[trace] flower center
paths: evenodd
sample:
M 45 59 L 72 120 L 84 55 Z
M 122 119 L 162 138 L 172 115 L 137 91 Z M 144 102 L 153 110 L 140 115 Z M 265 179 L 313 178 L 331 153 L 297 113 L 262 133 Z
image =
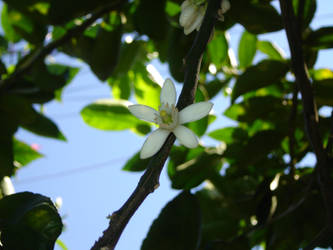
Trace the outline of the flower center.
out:
M 162 122 L 168 124 L 172 123 L 173 120 L 171 115 L 166 112 L 168 111 L 162 110 L 160 112 L 160 116 L 162 120 Z
M 177 117 L 179 116 L 177 108 L 173 105 L 169 106 L 168 104 L 163 104 L 163 102 L 159 109 L 159 115 L 156 116 L 155 121 L 160 127 L 161 128 L 166 129 L 171 131 L 177 127 L 179 118 Z

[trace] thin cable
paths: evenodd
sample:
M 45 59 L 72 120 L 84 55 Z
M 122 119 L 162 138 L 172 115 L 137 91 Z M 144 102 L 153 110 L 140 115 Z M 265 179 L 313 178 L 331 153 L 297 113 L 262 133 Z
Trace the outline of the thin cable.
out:
M 99 163 L 71 169 L 62 171 L 56 173 L 43 175 L 32 177 L 27 178 L 22 180 L 17 180 L 13 179 L 13 182 L 17 185 L 27 183 L 37 182 L 42 181 L 59 178 L 77 174 L 93 170 L 94 169 L 99 169 L 103 167 L 109 166 L 112 163 L 114 163 L 122 161 L 126 159 L 128 159 L 128 157 L 120 157 L 114 159 Z

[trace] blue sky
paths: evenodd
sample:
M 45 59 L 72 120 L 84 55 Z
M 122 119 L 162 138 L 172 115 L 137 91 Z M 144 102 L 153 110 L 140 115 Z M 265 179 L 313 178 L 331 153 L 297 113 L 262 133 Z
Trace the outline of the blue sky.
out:
M 67 142 L 62 142 L 37 136 L 21 129 L 17 134 L 17 138 L 29 144 L 36 143 L 41 146 L 40 152 L 46 156 L 35 161 L 26 167 L 20 170 L 13 180 L 14 185 L 17 192 L 28 191 L 44 194 L 54 200 L 58 197 L 62 197 L 63 203 L 59 213 L 64 217 L 66 229 L 60 237 L 69 249 L 89 249 L 106 228 L 108 224 L 106 217 L 122 205 L 134 189 L 142 173 L 133 173 L 121 171 L 122 167 L 128 158 L 137 152 L 141 147 L 145 138 L 137 136 L 129 131 L 113 132 L 101 131 L 90 127 L 84 123 L 80 116 L 80 110 L 86 105 L 100 98 L 111 98 L 110 90 L 107 84 L 99 82 L 92 74 L 87 66 L 77 61 L 64 56 L 56 56 L 54 60 L 75 66 L 80 65 L 81 70 L 70 86 L 64 92 L 62 102 L 51 102 L 45 106 L 45 114 L 54 120 L 67 138 Z M 157 217 L 162 207 L 180 191 L 170 189 L 170 183 L 164 170 L 161 177 L 159 189 L 149 196 L 133 217 L 126 228 L 117 246 L 116 250 L 134 250 L 139 249 L 153 219 Z M 333 23 L 333 4 L 331 0 L 319 0 L 317 16 L 311 27 L 316 28 Z M 262 39 L 274 41 L 289 55 L 284 32 L 277 32 L 258 37 Z M 215 114 L 220 115 L 229 104 L 229 100 L 221 95 L 213 100 Z M 332 50 L 324 50 L 320 55 L 316 68 L 331 66 Z M 231 46 L 236 50 L 240 35 L 242 30 L 241 26 L 237 26 L 230 31 L 230 38 Z M 208 129 L 211 130 L 230 125 L 230 121 L 220 118 Z M 170 77 L 166 65 L 154 64 L 164 78 Z M 217 143 L 205 137 L 205 144 Z M 179 94 L 180 84 L 177 88 Z M 273 2 L 278 5 L 278 0 Z M 311 156 L 307 161 L 312 161 Z M 256 59 L 260 58 L 259 54 Z

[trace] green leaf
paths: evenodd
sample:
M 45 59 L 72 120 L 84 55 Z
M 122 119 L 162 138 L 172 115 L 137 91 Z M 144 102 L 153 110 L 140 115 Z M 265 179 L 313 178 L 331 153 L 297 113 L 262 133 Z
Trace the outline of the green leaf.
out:
M 91 56 L 89 64 L 91 69 L 95 74 L 101 81 L 105 81 L 111 75 L 115 68 L 118 62 L 121 42 L 122 31 L 122 27 L 120 19 L 120 15 L 116 15 L 119 20 L 116 24 L 112 26 L 112 31 L 108 30 L 101 25 L 96 37 L 96 42 L 95 40 L 94 46 L 91 51 Z
M 231 16 L 238 22 L 243 25 L 246 30 L 254 34 L 258 34 L 276 31 L 283 29 L 282 21 L 281 17 L 274 7 L 268 4 L 264 4 L 250 3 L 248 1 L 240 0 L 234 0 L 231 5 L 237 7 L 233 7 L 228 11 L 230 16 Z
M 137 64 L 133 71 L 130 72 L 130 76 L 133 82 L 134 86 L 134 90 L 135 98 L 139 104 L 141 104 L 149 106 L 157 110 L 160 105 L 160 95 L 161 87 L 149 77 L 149 73 L 147 71 L 145 66 L 140 64 Z
M 160 1 L 152 0 L 141 0 L 138 5 L 135 13 L 134 14 L 134 24 L 139 33 L 142 34 L 148 35 L 151 39 L 160 41 L 166 38 L 167 32 L 167 27 L 168 21 L 166 15 L 165 9 L 166 5 L 166 0 L 158 0 Z
M 333 78 L 329 79 L 326 79 L 318 81 L 314 81 L 313 86 L 314 88 L 314 92 L 315 100 L 318 105 L 322 105 L 333 106 L 333 95 L 332 97 L 333 89 Z
M 257 49 L 268 56 L 270 59 L 277 60 L 283 60 L 284 58 L 284 53 L 281 48 L 278 47 L 275 43 L 267 41 L 258 41 L 257 44 Z
M 1 22 L 4 33 L 6 38 L 10 41 L 15 43 L 19 41 L 20 41 L 21 37 L 15 30 L 10 21 L 8 6 L 5 3 L 2 8 L 1 17 Z
M 195 149 L 185 150 L 181 147 L 173 147 L 173 148 L 170 154 L 170 158 L 168 166 L 168 173 L 169 177 L 172 182 L 172 188 L 179 189 L 190 189 L 195 187 L 201 184 L 205 180 L 215 173 L 219 171 L 221 167 L 221 155 L 216 154 L 216 152 L 205 152 L 203 147 L 199 147 Z
M 41 136 L 49 137 L 55 139 L 66 141 L 66 139 L 59 129 L 57 125 L 50 119 L 40 113 L 36 112 L 32 121 L 27 123 L 22 124 L 22 127 L 32 132 Z
M 290 66 L 285 62 L 273 60 L 264 60 L 255 65 L 247 68 L 245 72 L 241 75 L 239 77 L 236 82 L 232 92 L 232 102 L 236 101 L 236 98 L 248 92 L 270 85 L 279 81 L 283 78 L 288 71 Z
M 252 62 L 256 53 L 257 48 L 256 43 L 257 45 L 257 36 L 248 32 L 245 30 L 242 35 L 238 46 L 238 53 L 239 63 L 241 68 L 245 68 L 249 66 Z
M 219 32 L 215 32 L 214 35 L 213 39 L 209 42 L 207 46 L 208 50 L 208 54 L 211 62 L 219 68 L 226 59 L 228 54 L 228 41 L 227 41 L 225 33 Z
M 50 3 L 51 4 L 48 13 L 47 18 L 48 16 L 48 21 L 52 24 L 58 25 L 62 25 L 69 21 L 73 19 L 87 14 L 92 12 L 95 9 L 109 3 L 109 1 L 107 0 L 92 1 L 88 0 L 73 0 L 69 1 L 63 0 L 51 0 Z M 63 7 L 66 6 L 66 8 Z
M 57 238 L 56 243 L 62 250 L 69 250 L 67 247 L 64 242 L 59 239 L 58 240 Z
M 43 156 L 42 154 L 31 148 L 32 147 L 16 139 L 14 139 L 14 146 L 13 144 L 14 152 L 14 159 L 17 164 L 19 164 L 20 167 L 24 166 L 37 159 Z
M 50 199 L 41 195 L 28 192 L 24 192 L 6 196 L 0 200 L 0 221 L 1 239 L 4 249 L 19 250 L 30 250 L 32 249 L 47 250 L 53 249 L 55 243 L 62 230 L 63 224 L 57 210 Z
M 293 0 L 293 4 L 295 15 L 298 17 L 302 16 L 302 19 L 298 18 L 298 20 L 302 20 L 302 22 L 300 23 L 302 30 L 306 29 L 308 27 L 314 16 L 316 11 L 316 0 L 306 0 L 302 1 L 298 0 Z M 300 6 L 303 6 L 303 9 L 301 13 L 300 12 Z M 300 5 L 300 1 L 301 3 L 303 5 Z
M 112 100 L 106 99 L 104 100 L 100 100 L 85 107 L 81 111 L 81 115 L 85 123 L 95 128 L 103 130 L 110 130 L 115 131 L 135 128 L 139 125 L 148 123 L 141 121 L 134 116 L 130 113 L 127 107 L 129 103 L 123 100 Z
M 241 128 L 237 127 L 226 127 L 224 128 L 215 130 L 209 133 L 208 136 L 217 140 L 222 141 L 228 144 L 230 143 L 237 142 L 237 141 L 240 142 L 247 140 L 248 136 L 248 135 L 247 131 Z
M 140 53 L 144 48 L 145 42 L 141 41 L 134 41 L 131 43 L 124 43 L 121 45 L 120 52 L 119 61 L 114 71 L 114 72 L 113 76 L 117 77 L 123 75 L 127 75 L 134 63 L 139 59 L 140 59 Z
M 200 209 L 196 199 L 191 193 L 186 191 L 181 193 L 164 207 L 158 217 L 153 223 L 146 238 L 141 246 L 141 250 L 171 250 L 197 249 L 200 240 L 201 226 L 201 220 Z
M 306 45 L 316 49 L 326 49 L 333 48 L 333 27 L 331 26 L 329 27 L 324 27 L 317 30 L 311 32 L 306 39 L 305 42 Z
M 167 12 L 169 16 L 174 16 L 180 12 L 181 10 L 180 6 L 178 6 L 180 5 L 168 0 L 166 3 L 165 11 Z
M 140 152 L 137 152 L 132 158 L 127 161 L 125 165 L 122 169 L 122 170 L 126 171 L 137 172 L 145 170 L 149 163 L 150 159 L 140 159 Z
M 115 77 L 111 77 L 108 79 L 108 83 L 111 87 L 112 92 L 112 96 L 116 99 L 119 99 L 128 100 L 131 94 L 131 80 L 127 74 L 125 75 L 119 75 L 118 77 L 114 78 Z
M 212 249 L 235 250 L 241 250 L 250 249 L 248 245 L 247 240 L 242 237 L 237 237 L 239 233 L 242 229 L 240 221 L 242 218 L 238 215 L 241 208 L 245 205 L 240 203 L 240 199 L 235 205 L 227 199 L 220 196 L 218 192 L 214 187 L 210 187 L 210 189 L 206 188 L 202 189 L 194 194 L 199 202 L 202 213 L 202 230 L 201 247 L 198 249 L 206 249 L 204 250 Z M 233 187 L 234 182 L 229 182 L 230 186 Z M 210 248 L 206 247 L 210 245 Z M 222 239 L 224 240 L 217 240 Z

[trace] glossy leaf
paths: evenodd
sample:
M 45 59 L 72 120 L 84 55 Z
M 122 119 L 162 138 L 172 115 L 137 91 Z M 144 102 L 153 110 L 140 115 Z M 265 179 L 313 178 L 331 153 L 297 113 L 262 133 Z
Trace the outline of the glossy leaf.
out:
M 247 136 L 247 131 L 238 127 L 225 127 L 227 128 L 218 129 L 211 132 L 208 135 L 213 138 L 217 140 L 222 141 L 228 144 L 231 143 L 239 141 L 243 141 L 247 139 L 248 135 Z
M 133 82 L 135 98 L 139 104 L 141 104 L 149 106 L 157 110 L 160 105 L 160 95 L 161 87 L 154 81 L 149 77 L 149 74 L 144 65 L 140 65 L 138 64 L 135 68 L 136 72 L 131 72 L 131 77 Z
M 283 26 L 281 17 L 276 10 L 276 9 L 269 4 L 265 4 L 249 3 L 249 1 L 239 0 L 235 0 L 237 1 L 233 1 L 232 6 L 237 6 L 229 10 L 231 16 L 238 22 L 243 25 L 246 30 L 254 34 L 258 34 L 263 33 L 276 31 L 282 29 Z
M 289 65 L 285 62 L 273 60 L 264 60 L 255 65 L 247 68 L 245 72 L 241 75 L 239 77 L 236 82 L 232 92 L 232 102 L 236 101 L 236 98 L 248 92 L 270 85 L 277 82 L 282 78 L 283 78 L 289 69 Z
M 302 20 L 300 25 L 302 25 L 302 27 L 301 27 L 303 30 L 308 27 L 313 18 L 317 7 L 316 0 L 307 0 L 303 1 L 297 0 L 292 0 L 295 14 L 298 18 L 298 20 Z
M 256 35 L 250 33 L 245 30 L 243 33 L 239 42 L 238 49 L 238 53 L 239 63 L 241 68 L 245 68 L 249 66 L 252 62 L 256 53 L 257 47 L 257 39 Z
M 121 20 L 119 15 L 117 15 L 116 19 L 120 19 L 116 23 L 111 26 L 113 30 L 108 30 L 101 25 L 95 40 L 94 47 L 92 48 L 90 61 L 89 63 L 90 67 L 95 74 L 101 81 L 105 81 L 111 75 L 115 68 L 118 62 L 119 58 L 119 54 L 121 42 L 122 30 Z
M 138 152 L 131 158 L 127 161 L 125 165 L 122 169 L 122 170 L 127 171 L 136 172 L 145 170 L 149 163 L 150 159 L 140 159 L 140 152 Z
M 324 27 L 310 33 L 308 37 L 306 38 L 305 43 L 307 45 L 317 49 L 326 49 L 333 48 L 333 27 Z
M 38 135 L 52 138 L 61 140 L 66 141 L 65 137 L 59 129 L 57 125 L 50 119 L 40 113 L 36 112 L 32 120 L 29 122 L 22 124 L 23 128 L 24 128 Z
M 173 249 L 173 250 L 196 249 L 199 243 L 201 230 L 201 222 L 200 209 L 195 197 L 189 192 L 184 191 L 167 204 L 162 210 L 158 217 L 153 223 L 141 247 L 141 250 L 153 250 L 157 249 L 162 250 L 168 250 Z
M 16 163 L 17 164 L 21 167 L 26 165 L 35 160 L 43 156 L 43 155 L 35 150 L 30 146 L 21 141 L 14 139 L 14 143 L 13 147 L 14 151 L 14 159 Z
M 209 57 L 212 63 L 218 67 L 220 67 L 225 60 L 226 60 L 228 53 L 228 41 L 227 41 L 225 33 L 217 32 L 214 33 L 214 38 L 209 42 L 207 47 L 209 55 Z
M 85 123 L 89 124 L 88 125 L 98 129 L 116 131 L 134 128 L 138 125 L 147 123 L 141 121 L 134 116 L 130 113 L 127 107 L 128 103 L 122 100 L 110 100 L 106 99 L 104 100 L 100 100 L 85 107 L 81 110 L 81 115 Z
M 50 199 L 41 195 L 28 192 L 24 192 L 7 196 L 0 200 L 0 219 L 1 223 L 0 227 L 1 233 L 1 239 L 4 249 L 21 250 L 29 250 L 33 249 L 48 250 L 53 249 L 56 240 L 62 230 L 62 222 L 57 210 Z
M 127 75 L 119 75 L 118 77 L 114 78 L 112 77 L 108 79 L 108 82 L 111 87 L 112 91 L 112 96 L 116 99 L 121 99 L 125 100 L 129 99 L 129 98 L 131 94 L 131 81 L 130 77 L 126 74 Z
M 167 22 L 165 10 L 166 0 L 154 1 L 156 0 L 143 0 L 140 1 L 134 14 L 134 21 L 136 27 L 138 31 L 142 34 L 148 35 L 151 39 L 156 40 L 164 40 L 167 33 Z M 155 11 L 150 11 L 153 9 Z
M 274 42 L 264 41 L 259 41 L 258 40 L 257 45 L 258 50 L 267 55 L 268 55 L 269 58 L 275 60 L 283 60 L 284 58 L 284 54 L 281 48 L 277 47 L 277 46 Z
M 314 92 L 315 100 L 318 105 L 322 105 L 333 106 L 333 100 L 332 96 L 333 86 L 333 78 L 329 79 L 328 79 L 317 81 L 315 81 L 313 85 L 314 87 Z
M 5 34 L 6 38 L 10 41 L 15 43 L 19 41 L 21 38 L 21 37 L 15 30 L 10 21 L 8 6 L 5 3 L 2 8 L 1 16 L 1 20 L 2 28 Z
M 218 172 L 221 167 L 221 156 L 213 152 L 211 153 L 204 152 L 204 149 L 201 147 L 195 149 L 187 150 L 180 147 L 172 149 L 170 156 L 170 160 L 168 166 L 168 175 L 172 182 L 172 187 L 176 189 L 190 189 L 199 185 L 205 180 L 215 173 Z

